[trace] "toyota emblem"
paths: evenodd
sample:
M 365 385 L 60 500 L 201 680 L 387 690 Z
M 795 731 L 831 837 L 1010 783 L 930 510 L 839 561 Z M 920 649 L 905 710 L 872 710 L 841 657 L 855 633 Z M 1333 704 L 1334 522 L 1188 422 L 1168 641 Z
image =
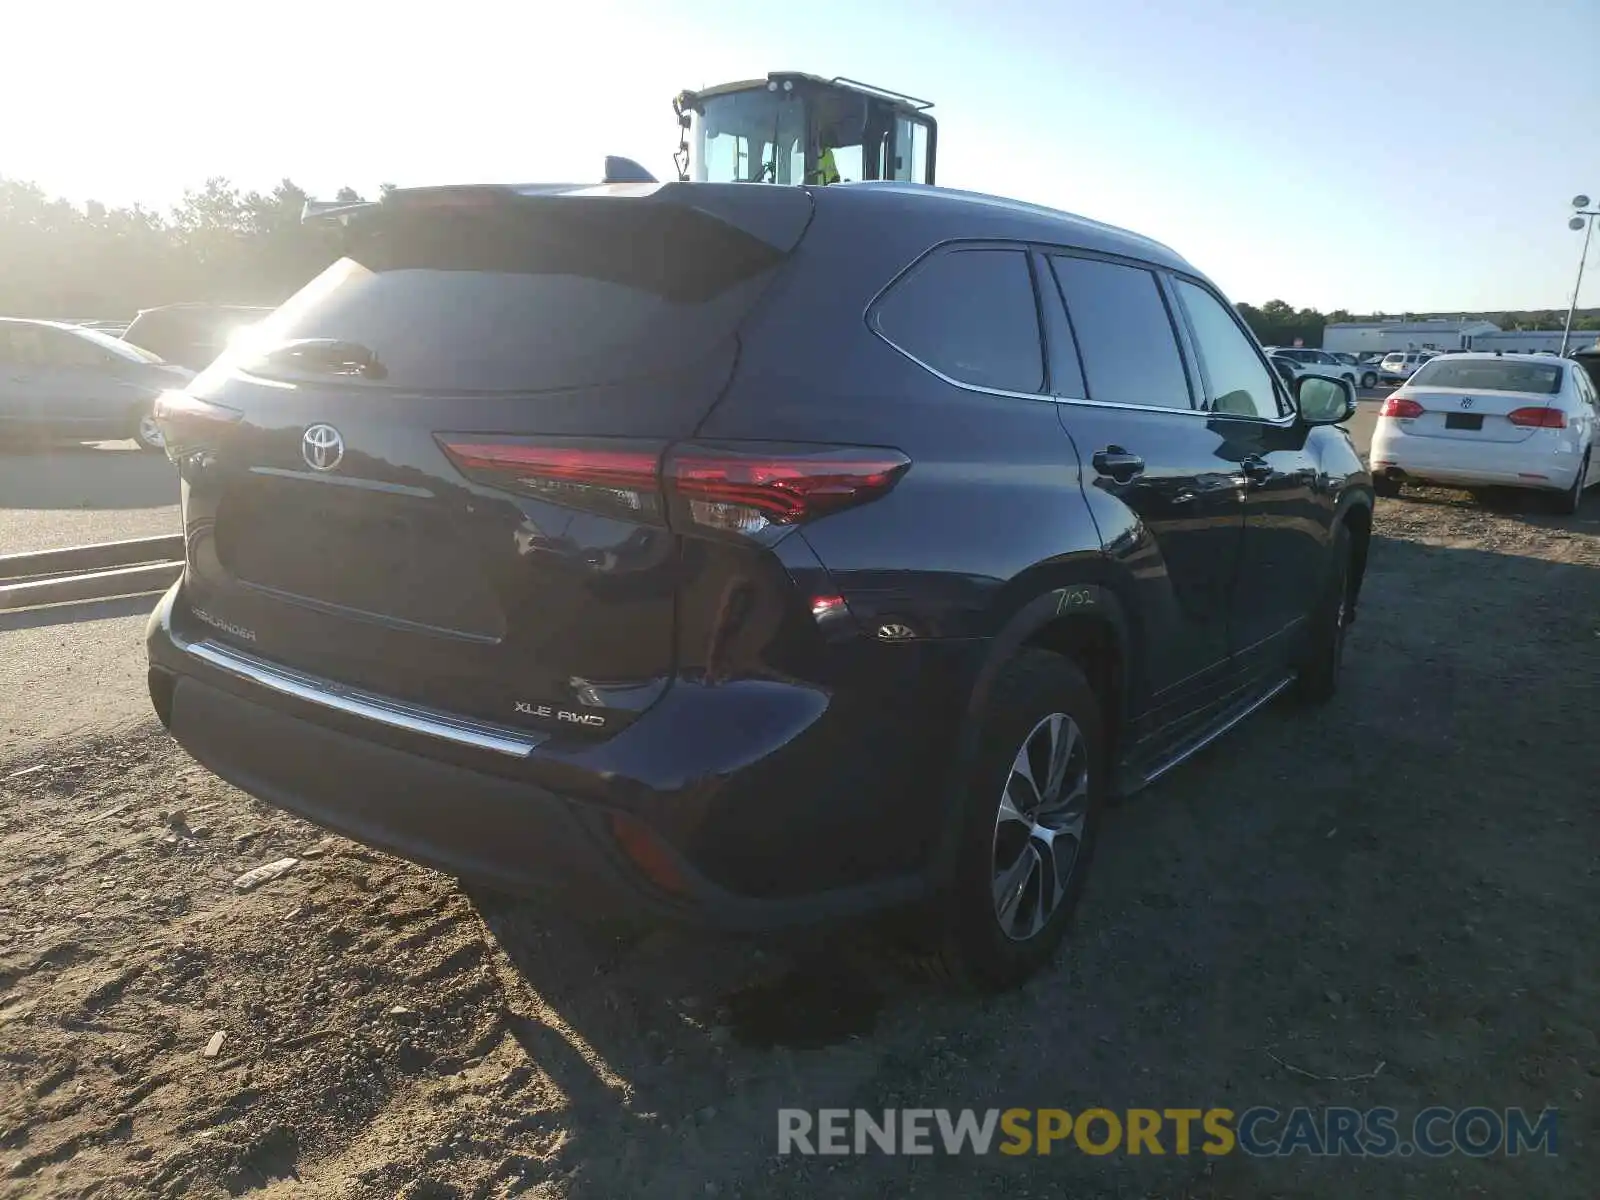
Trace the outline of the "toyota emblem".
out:
M 302 455 L 307 465 L 317 471 L 332 471 L 341 464 L 344 454 L 344 440 L 337 429 L 327 424 L 313 424 L 306 429 L 302 438 Z

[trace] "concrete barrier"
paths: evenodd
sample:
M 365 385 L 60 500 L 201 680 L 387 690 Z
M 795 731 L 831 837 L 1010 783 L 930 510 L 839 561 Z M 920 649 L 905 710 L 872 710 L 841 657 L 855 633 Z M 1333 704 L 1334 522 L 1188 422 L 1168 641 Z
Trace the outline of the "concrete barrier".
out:
M 174 534 L 79 546 L 56 550 L 0 555 L 0 585 L 46 577 L 105 571 L 109 569 L 155 563 L 181 562 L 185 556 L 183 535 Z
M 0 613 L 48 605 L 108 599 L 163 591 L 180 576 L 184 565 L 184 538 L 180 535 L 171 535 L 0 556 Z
M 110 599 L 165 591 L 181 574 L 184 564 L 180 561 L 144 564 L 101 571 L 86 572 L 16 583 L 0 583 L 0 612 L 32 608 L 45 605 Z

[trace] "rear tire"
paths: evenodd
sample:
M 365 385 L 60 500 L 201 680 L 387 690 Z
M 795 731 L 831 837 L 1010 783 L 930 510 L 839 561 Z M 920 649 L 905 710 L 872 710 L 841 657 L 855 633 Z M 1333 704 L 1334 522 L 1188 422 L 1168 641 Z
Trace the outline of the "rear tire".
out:
M 1552 505 L 1555 512 L 1561 515 L 1577 515 L 1583 502 L 1584 487 L 1591 461 L 1592 448 L 1586 450 L 1580 464 L 1573 486 L 1568 491 L 1555 495 Z
M 1363 389 L 1373 389 L 1377 387 L 1378 383 L 1378 376 L 1372 372 L 1366 372 L 1361 376 L 1360 385 Z
M 1397 498 L 1401 495 L 1402 485 L 1400 481 L 1391 477 L 1379 475 L 1373 477 L 1373 486 L 1375 494 L 1380 497 L 1389 498 Z
M 1307 655 L 1298 683 L 1299 696 L 1306 704 L 1323 705 L 1333 698 L 1337 690 L 1349 620 L 1352 549 L 1349 528 L 1342 523 L 1336 527 L 1331 552 L 1333 560 L 1323 593 L 1309 617 Z
M 933 960 L 924 965 L 949 981 L 983 992 L 1016 988 L 1051 961 L 1070 924 L 1092 857 L 1108 779 L 1104 724 L 1099 698 L 1077 665 L 1062 656 L 1026 648 L 1002 670 L 985 711 L 973 766 L 961 798 L 959 840 L 953 871 L 934 910 Z

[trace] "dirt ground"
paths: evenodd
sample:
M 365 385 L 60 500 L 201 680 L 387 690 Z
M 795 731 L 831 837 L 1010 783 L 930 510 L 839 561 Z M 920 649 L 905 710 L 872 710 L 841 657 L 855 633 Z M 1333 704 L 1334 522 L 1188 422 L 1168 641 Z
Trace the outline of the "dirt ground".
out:
M 667 933 L 609 938 L 577 932 L 548 909 L 466 892 L 451 880 L 321 833 L 217 783 L 152 726 L 105 741 L 36 746 L 0 765 L 0 1196 L 675 1197 L 1594 1197 L 1600 1155 L 1600 496 L 1576 519 L 1486 509 L 1442 490 L 1381 503 L 1370 571 L 1340 699 L 1314 714 L 1278 704 L 1110 816 L 1078 924 L 1055 970 L 1005 999 L 969 1000 L 896 971 L 871 939 L 806 948 Z M 1561 1109 L 1557 1156 L 1379 1160 L 1145 1157 L 777 1158 L 778 1107 L 1214 1107 L 1389 1104 L 1407 1115 L 1430 1104 Z M 233 886 L 241 871 L 292 855 L 298 866 L 246 893 Z

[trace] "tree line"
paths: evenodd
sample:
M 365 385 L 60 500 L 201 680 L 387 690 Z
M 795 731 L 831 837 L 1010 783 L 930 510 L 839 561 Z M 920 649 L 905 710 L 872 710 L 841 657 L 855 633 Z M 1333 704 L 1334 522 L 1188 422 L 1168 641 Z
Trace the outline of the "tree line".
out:
M 1298 337 L 1306 347 L 1321 347 L 1325 327 L 1330 324 L 1355 322 L 1416 321 L 1439 317 L 1488 320 L 1503 330 L 1562 330 L 1567 313 L 1554 310 L 1519 310 L 1471 313 L 1382 313 L 1354 314 L 1342 309 L 1325 314 L 1310 308 L 1295 309 L 1283 300 L 1272 300 L 1259 308 L 1244 302 L 1235 306 L 1264 346 L 1292 346 Z M 1573 330 L 1600 331 L 1600 308 L 1576 310 Z
M 114 208 L 91 200 L 81 207 L 50 196 L 31 183 L 0 177 L 0 314 L 59 319 L 130 319 L 139 309 L 186 300 L 276 306 L 338 257 L 336 231 L 300 220 L 307 193 L 287 178 L 269 192 L 243 191 L 222 178 L 210 178 L 201 189 L 187 191 L 181 202 L 164 212 L 138 205 Z M 342 188 L 338 199 L 361 200 L 353 189 Z
M 0 177 L 0 314 L 65 319 L 129 319 L 140 309 L 181 300 L 276 306 L 338 256 L 336 232 L 300 221 L 307 193 L 287 177 L 269 192 L 243 191 L 224 178 L 211 178 L 165 212 L 136 205 L 118 208 L 91 201 L 81 207 L 49 195 L 32 183 Z M 1337 322 L 1419 318 L 1428 314 L 1354 314 L 1342 309 L 1325 314 L 1275 299 L 1261 306 L 1239 303 L 1237 309 L 1264 345 L 1321 345 L 1325 325 Z M 1504 329 L 1561 329 L 1566 314 L 1550 310 L 1463 314 L 1490 320 Z M 1600 330 L 1600 309 L 1587 309 L 1574 321 L 1574 329 Z M 335 198 L 355 202 L 364 198 L 346 186 Z

